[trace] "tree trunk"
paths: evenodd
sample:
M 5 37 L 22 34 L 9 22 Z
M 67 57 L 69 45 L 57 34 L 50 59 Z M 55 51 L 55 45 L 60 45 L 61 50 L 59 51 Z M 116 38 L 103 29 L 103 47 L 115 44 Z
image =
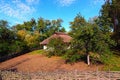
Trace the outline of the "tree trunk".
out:
M 87 57 L 87 63 L 89 67 L 90 64 L 90 56 L 88 52 Z

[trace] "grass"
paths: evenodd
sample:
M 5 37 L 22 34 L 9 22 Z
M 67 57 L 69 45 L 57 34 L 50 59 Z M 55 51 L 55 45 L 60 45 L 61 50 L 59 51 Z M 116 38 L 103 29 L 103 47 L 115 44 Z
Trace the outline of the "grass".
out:
M 47 52 L 44 50 L 35 50 L 29 53 L 29 54 L 33 55 L 38 54 L 45 54 Z
M 120 71 L 120 56 L 116 55 L 113 55 L 109 60 L 107 64 L 104 66 L 103 70 L 107 70 L 116 71 Z

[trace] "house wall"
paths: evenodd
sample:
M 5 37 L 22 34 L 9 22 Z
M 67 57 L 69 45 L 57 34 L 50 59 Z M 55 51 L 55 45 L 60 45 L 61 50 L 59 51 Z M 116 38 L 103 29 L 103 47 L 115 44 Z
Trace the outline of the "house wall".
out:
M 48 48 L 47 47 L 45 44 L 43 47 L 44 50 Z

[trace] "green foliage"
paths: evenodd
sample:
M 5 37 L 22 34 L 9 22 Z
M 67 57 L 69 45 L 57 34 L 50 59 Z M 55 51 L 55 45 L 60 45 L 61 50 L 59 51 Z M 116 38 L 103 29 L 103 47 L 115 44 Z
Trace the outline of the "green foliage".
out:
M 15 39 L 14 44 L 13 42 L 10 46 L 10 52 L 8 53 L 18 53 L 23 52 L 28 50 L 28 47 L 24 41 L 16 40 Z
M 36 22 L 34 18 L 33 18 L 29 21 L 24 22 L 24 24 L 18 24 L 14 26 L 13 27 L 14 30 L 21 30 L 34 31 L 34 30 L 36 27 Z
M 79 29 L 82 25 L 83 27 L 86 23 L 86 20 L 83 18 L 85 17 L 83 17 L 79 14 L 78 13 L 76 17 L 75 17 L 73 22 L 70 22 L 70 26 L 71 24 L 70 29 L 71 27 L 70 35 L 73 36 L 74 36 L 74 34 L 78 28 Z
M 109 60 L 107 60 L 105 66 L 104 64 L 103 70 L 107 70 L 116 71 L 120 71 L 120 57 L 116 55 L 112 54 L 109 58 Z
M 63 42 L 62 38 L 52 38 L 49 42 L 48 46 L 47 44 L 48 48 L 48 52 L 49 50 L 48 56 L 62 56 L 65 52 L 67 48 L 66 44 Z
M 27 50 L 32 50 L 40 48 L 40 46 L 39 42 L 43 41 L 45 39 L 50 36 L 55 32 L 57 31 L 57 32 L 61 31 L 64 32 L 65 30 L 61 25 L 62 21 L 61 19 L 53 20 L 49 21 L 51 20 L 45 20 L 42 18 L 40 18 L 36 21 L 34 18 L 29 21 L 27 21 L 22 24 L 18 24 L 14 26 L 11 29 L 9 26 L 8 22 L 3 20 L 0 20 L 0 56 L 16 53 L 23 52 Z
M 66 32 L 65 28 L 63 27 L 58 31 L 62 32 Z
M 0 43 L 0 57 L 8 54 L 9 50 L 8 52 L 9 49 L 9 45 L 8 47 L 9 44 L 5 42 L 1 42 L 3 43 Z
M 18 38 L 17 34 L 15 34 L 17 33 L 8 28 L 8 24 L 7 21 L 0 20 L 0 57 L 12 54 L 14 54 L 26 51 L 27 49 L 28 51 L 28 49 L 25 42 L 19 39 Z
M 80 27 L 77 31 L 76 29 L 76 33 L 78 34 L 74 35 L 73 45 L 74 43 L 73 47 L 77 45 L 79 46 L 76 48 L 79 48 L 85 51 L 86 52 L 96 52 L 97 51 L 99 53 L 103 53 L 105 49 L 109 47 L 108 43 L 109 44 L 113 42 L 110 38 L 109 35 L 105 34 L 103 34 L 103 33 L 99 28 L 97 25 L 93 25 L 89 24 L 85 26 Z
M 11 48 L 10 43 L 11 45 L 14 41 L 15 37 L 14 38 L 14 33 L 10 30 L 8 29 L 9 25 L 8 27 L 8 22 L 3 20 L 0 20 L 0 57 L 5 55 L 9 54 L 10 50 L 11 52 L 10 46 Z
M 107 48 L 104 52 L 104 54 L 100 54 L 100 61 L 105 64 L 108 64 L 109 63 L 109 59 L 113 56 L 112 52 L 108 49 Z
M 120 46 L 120 23 L 119 25 L 120 19 L 120 7 L 119 3 L 120 5 L 120 0 L 110 0 L 112 1 L 108 0 L 107 0 L 103 6 L 102 7 L 100 13 L 101 11 L 101 16 L 100 14 L 99 18 L 97 22 L 99 26 L 103 28 L 103 30 L 107 32 L 110 31 L 110 27 L 113 32 L 112 38 L 116 41 L 117 44 L 115 48 L 118 50 L 119 50 Z
M 78 53 L 75 51 L 71 49 L 69 49 L 65 52 L 67 53 L 63 55 L 63 59 L 67 60 L 66 61 L 66 63 L 71 63 L 80 61 L 82 59 L 83 55 Z
M 77 51 L 83 50 L 81 51 L 84 52 L 87 56 L 87 61 L 89 66 L 89 58 L 88 58 L 90 54 L 90 52 L 96 53 L 100 55 L 102 55 L 108 52 L 105 52 L 110 50 L 109 48 L 114 45 L 114 41 L 111 39 L 109 31 L 106 31 L 106 27 L 102 27 L 102 28 L 94 22 L 95 23 L 90 23 L 85 21 L 85 22 L 82 23 L 84 24 L 78 24 L 80 23 L 76 21 L 76 17 L 72 23 L 74 23 L 77 25 L 71 25 L 71 32 L 74 32 L 72 36 L 73 36 L 73 40 L 71 44 L 72 44 L 71 47 L 73 49 Z M 82 17 L 78 18 L 80 22 L 82 20 L 83 22 L 84 18 L 80 18 Z M 78 28 L 73 27 L 75 26 Z M 109 55 L 108 53 L 107 55 Z
M 40 41 L 42 41 L 53 34 L 55 32 L 65 32 L 65 28 L 63 27 L 62 27 L 61 23 L 63 22 L 62 19 L 53 20 L 49 21 L 51 20 L 46 20 L 43 18 L 38 18 L 38 20 L 32 19 L 29 21 L 27 21 L 22 24 L 18 24 L 14 26 L 13 27 L 13 31 L 14 29 L 17 33 L 19 30 L 25 30 L 33 33 L 34 31 L 38 31 L 41 36 L 40 37 Z

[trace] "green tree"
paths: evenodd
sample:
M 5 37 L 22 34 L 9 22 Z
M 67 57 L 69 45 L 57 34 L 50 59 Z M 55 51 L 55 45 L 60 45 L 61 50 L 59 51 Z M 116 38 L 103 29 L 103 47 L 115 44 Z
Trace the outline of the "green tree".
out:
M 115 39 L 117 43 L 117 47 L 120 47 L 119 44 L 120 46 L 120 29 L 119 25 L 120 27 L 119 21 L 120 23 L 120 7 L 119 3 L 120 5 L 120 0 L 106 0 L 105 4 L 103 5 L 101 10 L 100 13 L 102 14 L 100 14 L 98 22 L 100 27 L 106 27 L 102 29 L 108 30 L 108 28 L 111 28 L 113 31 L 113 36 L 112 34 L 113 39 Z
M 36 28 L 39 32 L 39 33 L 43 34 L 45 31 L 46 27 L 45 20 L 43 18 L 39 18 L 37 22 L 37 27 Z
M 34 30 L 36 27 L 36 23 L 35 19 L 32 18 L 30 21 L 24 22 L 23 26 L 25 30 L 31 31 L 35 31 Z
M 42 41 L 53 34 L 55 32 L 65 31 L 65 27 L 64 29 L 61 24 L 63 22 L 62 19 L 53 20 L 49 21 L 51 20 L 46 20 L 42 18 L 39 18 L 37 22 L 36 30 L 39 31 L 39 32 L 41 35 L 40 41 Z
M 16 36 L 15 32 L 9 29 L 9 25 L 7 21 L 1 20 L 0 21 L 0 56 L 4 56 L 12 53 L 15 52 L 16 48 L 15 50 L 16 45 L 15 47 Z
M 33 18 L 29 21 L 27 21 L 22 24 L 18 24 L 13 26 L 12 28 L 14 31 L 21 30 L 25 30 L 33 32 L 36 28 L 36 22 L 34 18 Z
M 63 27 L 58 31 L 62 32 L 66 32 L 65 28 Z
M 85 21 L 84 17 L 83 17 L 79 14 L 81 13 L 77 14 L 77 16 L 75 17 L 73 22 L 70 22 L 70 29 L 71 27 L 70 35 L 73 36 L 74 36 L 74 34 L 78 28 L 79 29 L 82 25 L 83 27 L 86 23 L 86 19 Z
M 12 30 L 16 31 L 25 29 L 23 26 L 23 24 L 17 24 L 13 26 L 12 25 Z
M 101 54 L 102 54 L 106 53 L 104 52 L 108 50 L 109 52 L 109 49 L 110 45 L 114 44 L 114 41 L 112 40 L 111 39 L 109 31 L 105 32 L 107 31 L 103 31 L 107 28 L 103 27 L 102 28 L 98 26 L 95 22 L 91 23 L 90 23 L 86 21 L 84 21 L 86 20 L 82 17 L 83 18 L 79 17 L 77 22 L 76 18 L 76 16 L 73 22 L 70 22 L 76 24 L 76 25 L 71 24 L 71 31 L 73 31 L 72 34 L 73 38 L 72 45 L 71 45 L 73 49 L 70 50 L 76 50 L 76 52 L 80 52 L 80 51 L 84 52 L 87 56 L 87 62 L 89 66 L 90 64 L 90 52 Z M 80 23 L 81 22 L 83 23 Z
M 12 30 L 15 31 L 16 35 L 17 33 L 16 39 L 20 40 L 18 41 L 23 41 L 27 47 L 27 48 L 31 49 L 32 48 L 39 47 L 38 44 L 39 46 L 39 42 L 43 41 L 45 39 L 50 36 L 55 32 L 65 32 L 65 28 L 63 26 L 62 28 L 61 22 L 62 24 L 62 19 L 53 20 L 49 21 L 51 20 L 46 20 L 43 18 L 38 18 L 37 22 L 34 18 L 29 21 L 25 21 L 23 24 L 18 24 L 12 27 Z

